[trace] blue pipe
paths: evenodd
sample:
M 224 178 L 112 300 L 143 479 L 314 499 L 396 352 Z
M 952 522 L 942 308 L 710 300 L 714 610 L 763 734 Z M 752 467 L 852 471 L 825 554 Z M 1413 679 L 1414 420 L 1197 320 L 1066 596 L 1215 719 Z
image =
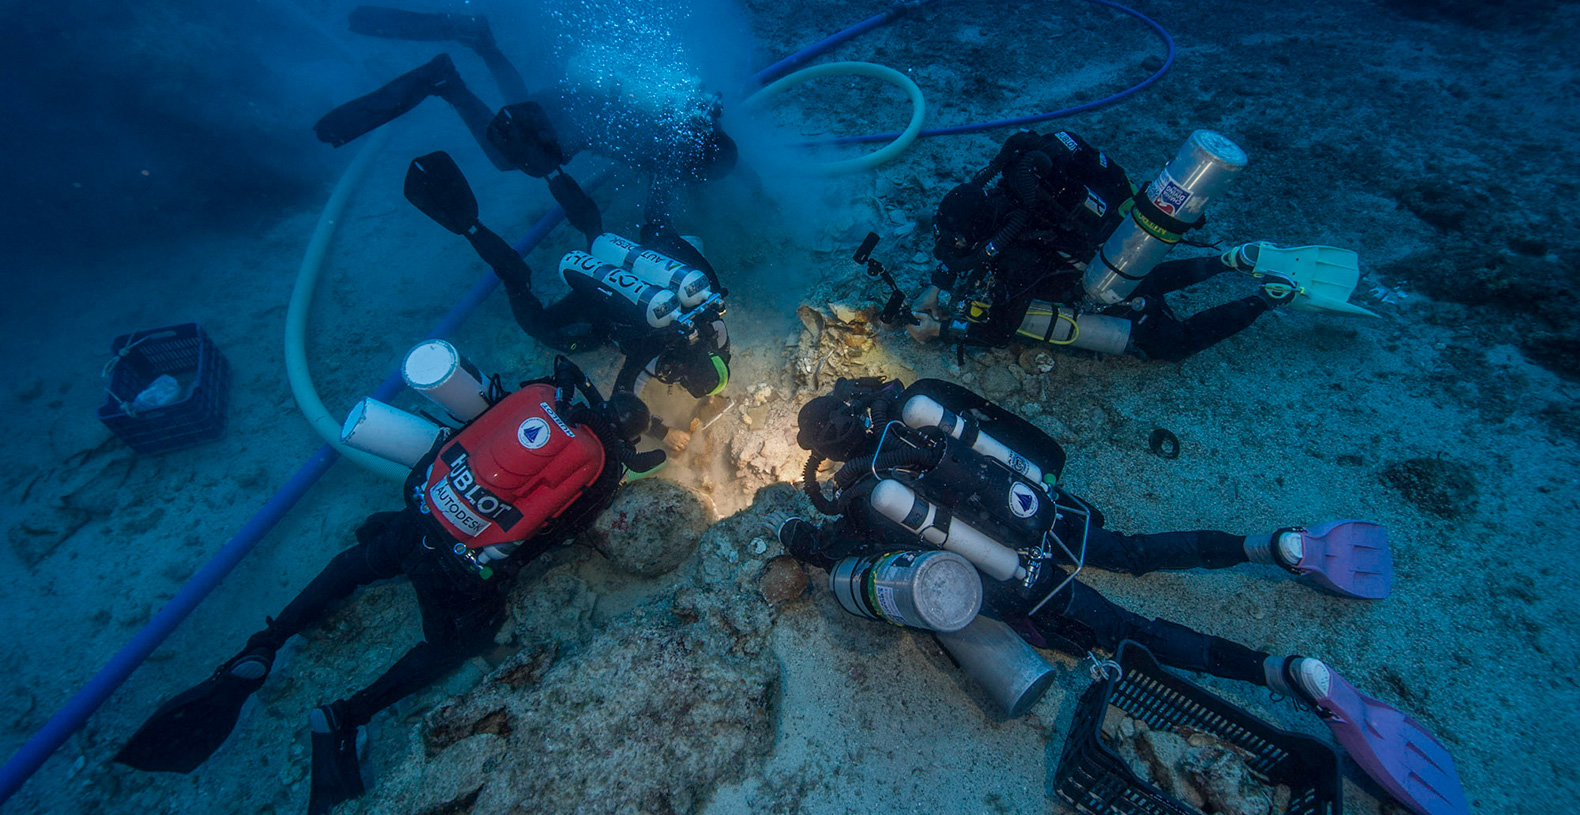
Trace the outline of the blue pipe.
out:
M 1111 0 L 1085 0 L 1136 18 L 1150 27 L 1167 49 L 1163 65 L 1147 78 L 1131 87 L 1096 101 L 1048 112 L 988 122 L 924 130 L 917 136 L 924 137 L 967 134 L 1001 128 L 1022 126 L 1071 116 L 1112 105 L 1144 89 L 1159 80 L 1171 67 L 1175 57 L 1176 46 L 1171 36 L 1160 24 L 1143 14 Z M 888 12 L 863 21 L 777 63 L 756 76 L 769 75 L 783 65 L 786 70 L 877 26 L 890 21 L 904 11 L 904 6 L 897 6 Z M 900 136 L 899 131 L 819 140 L 816 144 L 851 144 L 892 141 Z
M 905 4 L 900 3 L 885 11 L 796 52 L 784 58 L 753 75 L 752 80 L 759 85 L 765 85 L 805 62 L 855 37 L 888 23 L 902 15 L 906 9 Z
M 0 805 L 7 801 L 131 674 L 208 595 L 329 469 L 340 456 L 327 444 L 319 448 L 249 522 L 225 544 L 149 622 L 0 769 Z M 434 328 L 426 338 L 443 338 L 454 333 L 462 322 L 500 283 L 492 272 L 478 282 Z M 526 255 L 565 217 L 562 209 L 555 207 L 536 223 L 514 247 L 519 254 Z M 390 374 L 371 395 L 382 401 L 391 401 L 405 384 L 398 370 Z

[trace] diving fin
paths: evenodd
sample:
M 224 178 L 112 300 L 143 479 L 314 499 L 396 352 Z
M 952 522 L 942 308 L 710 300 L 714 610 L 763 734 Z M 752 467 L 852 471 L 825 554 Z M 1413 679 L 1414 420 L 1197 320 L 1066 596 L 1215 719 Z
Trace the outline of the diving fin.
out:
M 1306 692 L 1335 737 L 1361 769 L 1401 803 L 1419 815 L 1465 815 L 1469 810 L 1453 761 L 1446 748 L 1419 723 L 1393 707 L 1361 693 L 1336 672 L 1316 659 L 1298 658 L 1287 668 L 1291 680 Z
M 405 178 L 403 191 L 406 198 L 420 210 L 449 231 L 466 237 L 479 255 L 501 279 L 531 289 L 531 273 L 524 260 L 505 240 L 481 224 L 478 218 L 478 203 L 462 172 L 446 152 L 438 151 L 412 160 Z
M 244 702 L 263 684 L 268 674 L 271 660 L 255 652 L 242 654 L 223 665 L 207 680 L 171 699 L 158 709 L 133 735 L 115 756 L 114 761 L 144 771 L 190 773 L 210 757 L 225 741 L 234 728 Z
M 602 225 L 601 214 L 596 204 L 569 175 L 561 171 L 548 176 L 547 181 L 552 196 L 565 212 L 567 220 L 587 237 L 589 243 L 604 231 Z
M 395 119 L 414 108 L 431 95 L 442 95 L 450 90 L 465 87 L 448 54 L 441 54 L 429 62 L 398 77 L 377 90 L 339 106 L 320 119 L 313 127 L 318 139 L 337 148 Z
M 1277 537 L 1292 534 L 1299 535 L 1300 558 L 1291 568 L 1297 573 L 1307 575 L 1318 584 L 1335 593 L 1357 599 L 1379 600 L 1389 596 L 1393 577 L 1393 565 L 1385 528 L 1378 524 L 1362 520 L 1334 520 L 1305 529 L 1282 530 Z M 1283 551 L 1282 541 L 1275 541 Z
M 523 102 L 501 108 L 487 127 L 487 141 L 514 166 L 534 177 L 543 178 L 566 162 L 567 158 L 558 140 L 554 126 L 542 106 L 535 102 Z
M 441 13 L 423 13 L 385 7 L 359 6 L 352 11 L 349 18 L 349 30 L 354 33 L 381 38 L 414 41 L 438 41 L 453 40 L 469 44 L 473 42 L 494 43 L 486 18 L 482 16 Z
M 1360 316 L 1378 317 L 1374 312 L 1347 302 L 1359 281 L 1358 255 L 1353 251 L 1330 246 L 1278 247 L 1264 241 L 1256 243 L 1254 267 L 1244 270 L 1241 263 L 1229 263 L 1234 268 L 1239 268 L 1257 278 L 1265 276 L 1292 281 L 1296 295 L 1288 307 L 1292 310 L 1312 312 L 1327 311 Z M 1285 285 L 1279 280 L 1270 285 Z
M 347 721 L 339 702 L 314 709 L 309 716 L 312 738 L 312 757 L 308 814 L 313 815 L 326 815 L 338 804 L 362 795 L 365 790 L 356 749 L 357 726 Z
M 464 236 L 478 221 L 479 213 L 477 201 L 463 173 L 448 154 L 442 151 L 437 151 L 412 160 L 405 178 L 403 191 L 406 198 L 422 212 L 451 232 Z

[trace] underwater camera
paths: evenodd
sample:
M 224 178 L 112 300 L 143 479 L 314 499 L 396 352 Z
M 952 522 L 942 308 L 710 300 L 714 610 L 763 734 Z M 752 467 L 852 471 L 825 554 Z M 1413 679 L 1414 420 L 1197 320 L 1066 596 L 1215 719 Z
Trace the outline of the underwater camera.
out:
M 854 254 L 853 259 L 856 263 L 865 265 L 865 270 L 869 277 L 882 279 L 892 291 L 879 317 L 880 321 L 886 325 L 917 325 L 921 321 L 906 308 L 907 297 L 898 286 L 891 273 L 879 262 L 871 258 L 871 253 L 880 239 L 877 233 L 869 232 Z

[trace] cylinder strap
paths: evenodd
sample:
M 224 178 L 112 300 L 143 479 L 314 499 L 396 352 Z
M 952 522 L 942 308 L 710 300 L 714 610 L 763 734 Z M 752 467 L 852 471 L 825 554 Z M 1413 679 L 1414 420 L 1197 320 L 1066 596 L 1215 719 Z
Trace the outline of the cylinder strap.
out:
M 1186 232 L 1204 226 L 1207 221 L 1205 213 L 1193 223 L 1185 222 L 1173 217 L 1156 206 L 1143 190 L 1136 193 L 1131 199 L 1133 203 L 1132 216 L 1136 223 L 1155 238 L 1170 244 L 1178 243 Z

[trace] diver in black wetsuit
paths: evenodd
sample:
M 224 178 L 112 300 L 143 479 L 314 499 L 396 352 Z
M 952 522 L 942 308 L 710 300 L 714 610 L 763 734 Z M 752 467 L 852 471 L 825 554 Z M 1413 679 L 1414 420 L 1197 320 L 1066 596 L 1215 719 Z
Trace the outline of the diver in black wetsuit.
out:
M 1041 342 L 1170 361 L 1182 360 L 1250 326 L 1261 314 L 1293 300 L 1297 290 L 1293 280 L 1269 268 L 1256 269 L 1260 243 L 1246 244 L 1218 255 L 1168 261 L 1156 265 L 1122 303 L 1092 306 L 1081 283 L 1086 264 L 1137 203 L 1136 190 L 1121 167 L 1079 137 L 1066 131 L 1045 135 L 1026 130 L 1009 138 L 993 161 L 969 181 L 956 187 L 938 204 L 934 255 L 940 262 L 931 286 L 913 306 L 916 323 L 907 329 L 918 342 L 939 337 L 968 346 L 1002 347 L 1012 342 Z M 1264 279 L 1256 293 L 1180 319 L 1164 296 L 1235 269 Z
M 120 751 L 115 760 L 143 770 L 189 772 L 201 765 L 228 737 L 247 698 L 266 681 L 278 650 L 293 636 L 319 623 L 334 606 L 362 586 L 403 575 L 411 582 L 421 612 L 424 637 L 367 688 L 312 711 L 313 765 L 309 812 L 318 815 L 364 790 L 356 753 L 356 730 L 389 705 L 427 686 L 489 647 L 507 615 L 507 598 L 515 576 L 530 560 L 570 539 L 595 519 L 614 497 L 626 468 L 647 472 L 662 462 L 663 452 L 635 453 L 630 442 L 648 422 L 647 408 L 637 399 L 617 396 L 606 403 L 576 367 L 560 357 L 553 378 L 530 381 L 514 393 L 497 397 L 488 409 L 452 435 L 442 435 L 404 482 L 405 508 L 370 516 L 356 529 L 356 543 L 335 556 L 321 573 L 206 681 L 164 704 Z
M 1166 665 L 1261 685 L 1296 698 L 1321 718 L 1367 773 L 1422 815 L 1464 815 L 1464 798 L 1449 754 L 1426 729 L 1388 705 L 1366 696 L 1320 660 L 1301 656 L 1276 656 L 1163 619 L 1149 619 L 1122 608 L 1074 578 L 1083 566 L 1141 574 L 1160 569 L 1222 568 L 1253 562 L 1279 566 L 1339 595 L 1379 600 L 1390 592 L 1392 567 L 1385 530 L 1366 521 L 1337 521 L 1246 536 L 1210 531 L 1128 535 L 1106 530 L 1101 512 L 1057 485 L 1066 456 L 1058 443 L 1024 420 L 965 388 L 937 380 L 920 380 L 907 388 L 898 381 L 839 379 L 830 394 L 812 399 L 799 413 L 797 442 L 810 453 L 804 473 L 806 495 L 829 520 L 820 525 L 781 512 L 767 524 L 790 555 L 829 572 L 832 591 L 846 611 L 895 624 L 933 630 L 969 674 L 1007 676 L 996 699 L 1013 716 L 1029 707 L 1047 683 L 1023 683 L 1022 641 L 1079 655 L 1115 650 L 1126 639 L 1142 644 Z M 825 460 L 844 462 L 834 475 L 835 497 L 827 497 L 817 477 Z
M 405 195 L 411 202 L 445 228 L 468 239 L 481 258 L 491 266 L 507 294 L 515 320 L 526 333 L 551 348 L 572 353 L 612 342 L 626 359 L 614 382 L 613 392 L 639 396 L 649 379 L 680 385 L 696 398 L 714 397 L 728 384 L 731 353 L 723 300 L 726 293 L 710 263 L 694 245 L 665 223 L 644 226 L 642 245 L 608 234 L 587 234 L 590 248 L 607 256 L 604 260 L 583 252 L 571 252 L 561 261 L 560 274 L 572 291 L 548 307 L 534 294 L 531 270 L 515 249 L 479 222 L 477 201 L 460 170 L 446 153 L 438 152 L 412 160 L 405 180 Z M 648 431 L 679 449 L 685 444 L 684 430 L 669 428 L 655 415 Z
M 530 95 L 521 75 L 498 48 L 485 17 L 479 15 L 429 14 L 366 5 L 353 10 L 349 21 L 352 32 L 383 38 L 423 41 L 456 41 L 481 56 L 508 105 L 495 113 L 464 83 L 450 57 L 444 53 L 369 94 L 346 103 L 325 115 L 313 128 L 319 139 L 337 148 L 402 115 L 432 95 L 444 99 L 455 110 L 491 162 L 501 170 L 519 169 L 548 181 L 551 191 L 578 228 L 593 235 L 602 231 L 595 205 L 561 167 L 583 149 L 606 155 L 653 177 L 645 213 L 650 224 L 669 224 L 677 187 L 719 179 L 735 167 L 737 146 L 721 128 L 719 97 L 695 93 L 679 102 L 667 100 L 644 108 L 617 83 L 595 88 L 565 86 Z

